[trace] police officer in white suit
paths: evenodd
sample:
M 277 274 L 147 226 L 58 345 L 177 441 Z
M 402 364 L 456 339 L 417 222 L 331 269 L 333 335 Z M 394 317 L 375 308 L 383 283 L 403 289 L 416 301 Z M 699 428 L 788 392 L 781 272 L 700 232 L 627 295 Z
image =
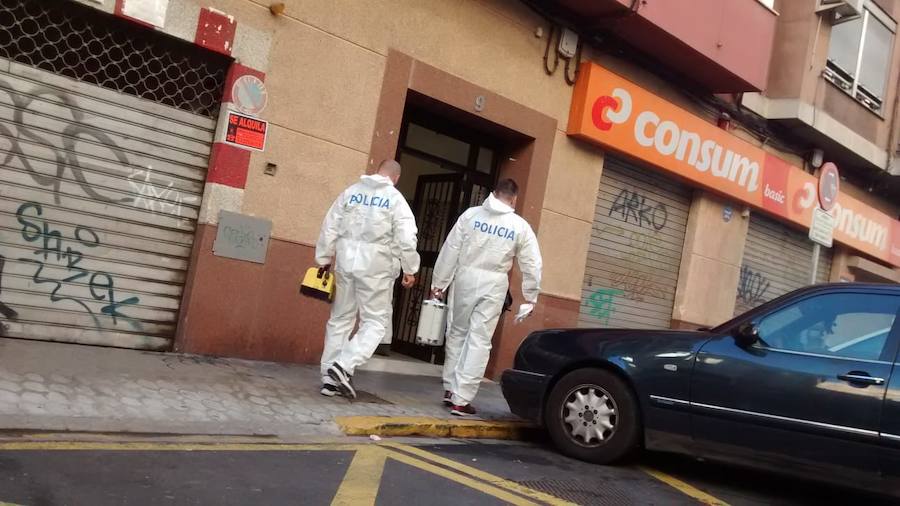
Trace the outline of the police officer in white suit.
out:
M 517 184 L 511 179 L 501 180 L 481 206 L 470 208 L 460 216 L 442 247 L 433 272 L 432 295 L 441 299 L 449 286 L 449 309 L 443 377 L 445 393 L 444 401 L 456 416 L 468 416 L 477 413 L 471 404 L 476 395 L 490 356 L 492 337 L 499 319 L 509 285 L 508 274 L 516 257 L 523 276 L 522 289 L 524 300 L 517 315 L 518 322 L 531 314 L 537 301 L 540 288 L 542 261 L 536 237 L 530 225 L 514 212 L 518 190 Z
M 326 215 L 316 247 L 316 262 L 321 266 L 330 268 L 333 262 L 336 275 L 335 296 L 327 325 L 321 368 L 323 385 L 321 393 L 327 396 L 341 394 L 349 398 L 357 397 L 351 381 L 355 369 L 369 360 L 386 333 L 392 313 L 392 290 L 395 279 L 403 272 L 402 284 L 406 289 L 412 286 L 420 266 L 420 258 L 417 252 L 417 230 L 414 216 L 403 196 L 395 187 L 401 173 L 400 164 L 393 160 L 386 160 L 380 164 L 377 174 L 362 176 L 361 180 L 348 188 L 336 199 Z M 359 328 L 353 338 L 349 338 L 359 313 Z

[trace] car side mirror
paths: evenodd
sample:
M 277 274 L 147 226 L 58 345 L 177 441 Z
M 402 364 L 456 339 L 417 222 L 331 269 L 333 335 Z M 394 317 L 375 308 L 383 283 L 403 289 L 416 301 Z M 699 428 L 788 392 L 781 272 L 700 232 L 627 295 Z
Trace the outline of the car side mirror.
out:
M 739 326 L 734 333 L 734 338 L 739 347 L 748 347 L 759 341 L 760 337 L 758 328 L 755 324 L 748 322 Z

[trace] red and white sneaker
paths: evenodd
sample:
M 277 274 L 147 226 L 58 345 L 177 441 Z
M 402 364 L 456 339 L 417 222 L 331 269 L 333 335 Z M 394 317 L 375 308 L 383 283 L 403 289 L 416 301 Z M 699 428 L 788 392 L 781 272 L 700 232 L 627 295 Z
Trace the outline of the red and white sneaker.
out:
M 455 416 L 463 417 L 474 416 L 477 412 L 471 404 L 467 404 L 462 406 L 457 405 L 453 405 L 451 409 L 451 414 Z
M 451 391 L 445 389 L 443 399 L 443 404 L 447 407 L 451 407 L 453 406 L 452 399 L 452 395 Z

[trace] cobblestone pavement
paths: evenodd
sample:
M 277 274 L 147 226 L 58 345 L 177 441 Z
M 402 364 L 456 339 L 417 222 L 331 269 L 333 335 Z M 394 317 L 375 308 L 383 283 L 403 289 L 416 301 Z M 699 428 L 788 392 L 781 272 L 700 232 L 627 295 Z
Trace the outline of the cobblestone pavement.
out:
M 270 435 L 282 437 L 338 434 L 334 416 L 421 416 L 450 417 L 440 403 L 442 389 L 439 378 L 359 371 L 354 382 L 361 393 L 360 400 L 352 403 L 340 398 L 327 398 L 319 395 L 320 379 L 317 367 L 126 350 L 0 338 L 0 429 L 92 431 L 195 434 Z M 482 417 L 490 419 L 512 418 L 496 383 L 484 383 L 476 403 Z

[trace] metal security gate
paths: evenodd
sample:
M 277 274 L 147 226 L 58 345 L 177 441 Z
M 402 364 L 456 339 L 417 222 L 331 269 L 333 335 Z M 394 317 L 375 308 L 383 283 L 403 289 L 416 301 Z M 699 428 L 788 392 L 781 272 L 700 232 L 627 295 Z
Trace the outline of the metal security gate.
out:
M 224 80 L 224 68 L 202 78 L 200 69 L 165 46 L 156 47 L 129 28 L 110 16 L 66 2 L 36 2 L 29 0 L 1 0 L 0 25 L 9 30 L 0 39 L 0 53 L 11 59 L 0 59 L 0 333 L 4 336 L 147 349 L 167 349 L 172 340 L 197 220 L 215 124 L 214 113 Z M 185 77 L 192 70 L 197 76 Z
M 422 301 L 428 298 L 433 270 L 441 247 L 459 213 L 461 188 L 463 180 L 463 174 L 419 176 L 414 201 L 414 212 L 419 230 L 417 249 L 421 258 L 421 265 L 416 284 L 409 290 L 396 289 L 395 317 L 394 334 L 392 344 L 394 349 L 412 357 L 431 362 L 436 350 L 442 357 L 443 351 L 416 344 L 416 333 Z
M 501 142 L 476 130 L 408 104 L 398 145 L 397 158 L 404 168 L 398 187 L 410 203 L 418 228 L 417 250 L 421 258 L 421 267 L 415 285 L 407 291 L 396 285 L 393 308 L 391 350 L 427 362 L 442 364 L 445 356 L 443 347 L 423 346 L 415 341 L 422 301 L 428 297 L 431 285 L 433 270 L 442 246 L 459 216 L 468 208 L 481 205 L 495 183 L 499 166 Z
M 752 213 L 750 220 L 736 297 L 735 314 L 739 314 L 786 293 L 810 284 L 813 244 L 804 232 L 794 229 L 758 213 Z M 821 247 L 816 279 L 817 283 L 826 283 L 830 278 L 833 254 L 833 249 Z
M 585 272 L 578 325 L 587 327 L 669 328 L 670 325 L 692 194 L 691 189 L 649 170 L 607 156 L 597 200 L 591 242 Z

